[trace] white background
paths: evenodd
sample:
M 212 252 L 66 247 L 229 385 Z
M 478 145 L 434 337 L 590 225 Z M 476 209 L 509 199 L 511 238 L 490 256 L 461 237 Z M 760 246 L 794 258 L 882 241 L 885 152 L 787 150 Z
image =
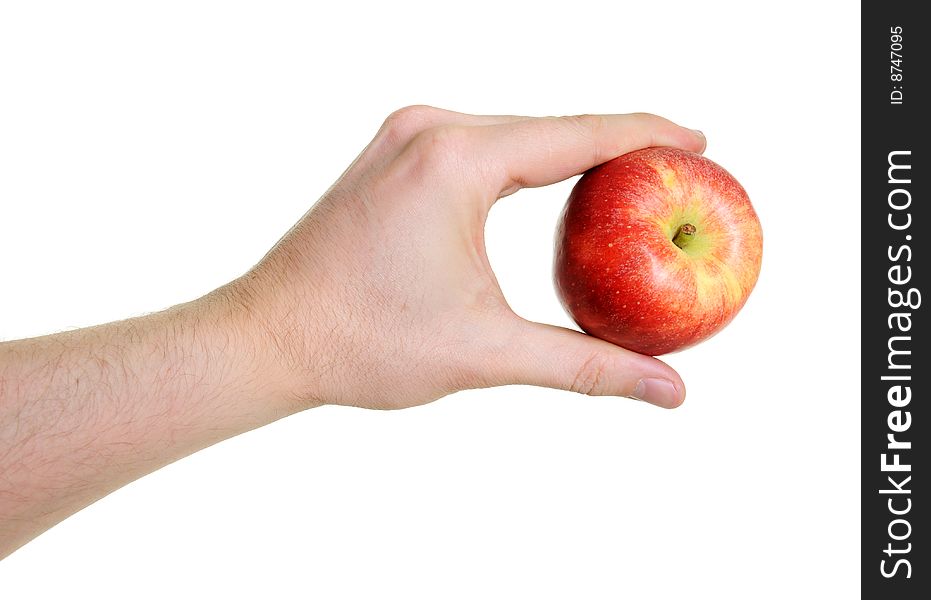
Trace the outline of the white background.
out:
M 418 102 L 474 113 L 555 114 L 650 111 L 706 132 L 707 156 L 729 169 L 749 191 L 765 229 L 762 279 L 744 310 L 724 332 L 703 345 L 666 359 L 684 376 L 689 392 L 685 405 L 672 412 L 625 400 L 522 387 L 461 393 L 421 408 L 388 413 L 324 406 L 210 448 L 118 491 L 61 524 L 0 563 L 0 596 L 6 599 L 88 596 L 103 598 L 225 597 L 406 598 L 725 598 L 852 598 L 859 588 L 859 7 L 847 2 L 789 2 L 772 9 L 748 2 L 476 2 L 448 6 L 435 2 L 251 2 L 9 2 L 0 4 L 0 339 L 12 339 L 138 315 L 198 297 L 250 267 L 338 176 L 394 108 Z M 488 225 L 489 255 L 508 299 L 519 315 L 571 326 L 557 302 L 550 279 L 553 225 L 574 180 L 543 189 L 522 191 L 495 206 Z

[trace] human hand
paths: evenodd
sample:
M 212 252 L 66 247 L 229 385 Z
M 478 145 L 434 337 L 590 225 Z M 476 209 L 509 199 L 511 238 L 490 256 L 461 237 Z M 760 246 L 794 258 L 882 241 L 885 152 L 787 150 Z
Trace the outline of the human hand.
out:
M 590 394 L 634 397 L 670 409 L 682 403 L 686 391 L 678 374 L 664 363 L 572 330 L 526 321 L 510 310 L 489 264 L 484 243 L 484 224 L 494 202 L 525 187 L 543 186 L 566 179 L 621 154 L 649 146 L 672 146 L 701 153 L 706 143 L 701 134 L 648 114 L 532 118 L 512 116 L 477 116 L 414 105 L 391 114 L 372 141 L 332 187 L 250 272 L 219 291 L 238 301 L 269 336 L 271 351 L 286 375 L 289 400 L 297 408 L 333 404 L 388 409 L 416 406 L 459 390 L 510 384 L 531 384 Z
M 632 115 L 537 118 L 465 115 L 426 107 L 411 107 L 394 113 L 359 157 L 321 199 L 248 274 L 199 299 L 142 317 L 36 338 L 0 343 L 0 559 L 64 518 L 132 480 L 202 448 L 305 408 L 326 403 L 376 408 L 400 408 L 425 403 L 458 390 L 516 383 L 546 386 L 599 395 L 634 396 L 660 406 L 675 407 L 683 400 L 684 387 L 676 372 L 661 362 L 570 330 L 529 322 L 511 312 L 490 268 L 484 245 L 484 223 L 493 202 L 520 189 L 559 181 L 626 152 L 653 144 L 702 151 L 705 138 L 652 115 Z

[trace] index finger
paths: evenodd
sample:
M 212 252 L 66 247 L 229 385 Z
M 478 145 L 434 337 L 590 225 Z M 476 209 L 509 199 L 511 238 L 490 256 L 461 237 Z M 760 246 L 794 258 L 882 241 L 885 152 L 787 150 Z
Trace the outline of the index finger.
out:
M 492 185 L 499 185 L 502 197 L 524 187 L 538 187 L 564 180 L 618 156 L 638 149 L 655 146 L 669 146 L 700 153 L 705 149 L 706 141 L 701 132 L 683 127 L 661 117 L 645 113 L 611 115 L 588 115 L 535 118 L 480 127 L 479 146 L 492 163 L 494 181 Z

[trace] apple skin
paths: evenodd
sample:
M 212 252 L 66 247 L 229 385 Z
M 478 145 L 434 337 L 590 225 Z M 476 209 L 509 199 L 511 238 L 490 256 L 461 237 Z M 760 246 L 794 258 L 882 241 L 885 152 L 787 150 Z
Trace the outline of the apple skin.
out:
M 698 154 L 673 148 L 646 148 L 615 158 L 586 172 L 572 190 L 558 223 L 555 244 L 554 276 L 557 293 L 567 312 L 585 332 L 633 351 L 653 356 L 678 351 L 711 337 L 729 323 L 745 303 L 758 278 L 762 257 L 762 232 L 759 220 L 743 187 L 722 167 Z M 672 241 L 685 223 L 695 226 L 694 235 L 679 237 L 682 249 Z

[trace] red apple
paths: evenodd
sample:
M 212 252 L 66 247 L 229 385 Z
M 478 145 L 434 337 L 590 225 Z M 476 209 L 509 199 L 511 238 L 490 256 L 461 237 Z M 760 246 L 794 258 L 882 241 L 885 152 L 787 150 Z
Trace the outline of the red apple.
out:
M 725 169 L 698 154 L 671 148 L 649 148 L 623 155 L 587 171 L 574 187 L 561 216 L 555 242 L 555 285 L 563 306 L 580 327 L 589 334 L 642 354 L 659 355 L 679 350 L 705 340 L 725 327 L 743 306 L 757 281 L 762 259 L 762 233 L 759 220 L 743 187 Z

